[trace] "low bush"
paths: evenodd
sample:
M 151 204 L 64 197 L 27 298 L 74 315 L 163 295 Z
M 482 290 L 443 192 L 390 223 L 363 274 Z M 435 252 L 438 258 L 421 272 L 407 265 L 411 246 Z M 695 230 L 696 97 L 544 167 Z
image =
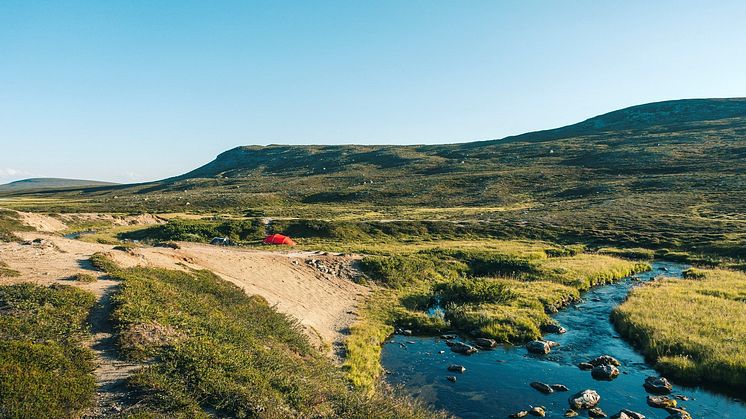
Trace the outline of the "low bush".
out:
M 222 416 L 237 417 L 429 417 L 433 414 L 406 400 L 372 393 L 371 398 L 350 389 L 342 371 L 311 347 L 296 320 L 278 312 L 261 297 L 249 297 L 239 288 L 207 271 L 182 272 L 159 269 L 132 268 L 114 270 L 109 273 L 122 281 L 121 290 L 112 298 L 115 306 L 112 317 L 119 331 L 119 345 L 131 360 L 147 361 L 147 367 L 129 381 L 139 398 L 136 403 L 139 408 L 132 414 L 190 417 L 203 416 L 205 410 L 212 410 Z
M 38 417 L 76 417 L 92 404 L 95 387 L 93 354 L 81 345 L 87 337 L 86 319 L 95 302 L 95 297 L 91 294 L 73 287 L 56 285 L 45 287 L 29 284 L 0 286 L 0 378 L 0 417 L 9 418 Z
M 641 260 L 648 261 L 654 259 L 655 255 L 654 251 L 650 249 L 638 248 L 622 248 L 624 249 L 609 247 L 606 247 L 598 249 L 598 253 L 617 257 L 625 259 L 636 260 Z

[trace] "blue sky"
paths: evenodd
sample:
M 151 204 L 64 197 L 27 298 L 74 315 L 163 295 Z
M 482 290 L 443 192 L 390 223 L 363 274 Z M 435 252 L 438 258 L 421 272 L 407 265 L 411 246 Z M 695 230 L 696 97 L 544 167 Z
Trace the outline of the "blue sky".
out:
M 677 98 L 746 96 L 746 1 L 419 1 L 407 0 L 391 1 L 57 1 L 0 1 L 0 183 L 32 176 L 86 178 L 125 182 L 151 180 L 179 174 L 212 160 L 219 152 L 239 145 L 256 144 L 423 143 L 462 142 L 494 138 L 573 123 L 598 114 L 635 104 Z

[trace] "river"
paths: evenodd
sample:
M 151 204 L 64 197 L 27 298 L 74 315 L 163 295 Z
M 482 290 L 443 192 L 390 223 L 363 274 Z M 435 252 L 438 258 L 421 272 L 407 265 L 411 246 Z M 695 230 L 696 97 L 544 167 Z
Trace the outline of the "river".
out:
M 663 410 L 650 407 L 645 403 L 647 394 L 642 385 L 647 376 L 658 374 L 633 347 L 619 337 L 609 319 L 611 311 L 624 300 L 629 291 L 638 282 L 627 279 L 614 284 L 597 287 L 584 294 L 582 300 L 559 312 L 553 317 L 569 331 L 561 335 L 545 335 L 546 339 L 560 343 L 549 355 L 530 355 L 523 346 L 499 346 L 493 350 L 484 350 L 470 356 L 460 355 L 450 351 L 444 340 L 434 337 L 393 336 L 384 346 L 382 353 L 382 365 L 388 372 L 386 380 L 436 409 L 442 409 L 461 418 L 503 418 L 520 410 L 529 410 L 530 406 L 544 406 L 547 410 L 547 417 L 563 417 L 568 407 L 568 398 L 576 392 L 586 389 L 596 390 L 601 396 L 600 407 L 610 416 L 625 408 L 642 413 L 649 418 L 664 418 L 669 415 Z M 673 395 L 684 395 L 691 400 L 678 402 L 680 407 L 684 407 L 696 418 L 746 418 L 746 404 L 742 401 L 746 395 L 730 395 L 701 388 L 685 387 L 674 382 Z M 620 360 L 622 373 L 614 381 L 597 381 L 592 378 L 590 372 L 581 370 L 576 366 L 606 353 Z M 651 271 L 635 275 L 643 281 L 648 281 L 659 275 L 678 277 L 687 266 L 675 263 L 655 261 Z M 569 386 L 570 391 L 543 394 L 528 386 L 533 381 Z M 461 364 L 467 369 L 463 374 L 446 371 L 449 364 Z M 457 382 L 448 381 L 447 376 L 457 376 Z M 587 417 L 587 411 L 582 411 L 579 417 Z

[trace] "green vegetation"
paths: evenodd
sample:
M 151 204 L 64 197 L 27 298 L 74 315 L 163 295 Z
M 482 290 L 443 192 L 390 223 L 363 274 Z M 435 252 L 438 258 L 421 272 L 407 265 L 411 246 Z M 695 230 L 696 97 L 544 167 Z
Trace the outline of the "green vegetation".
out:
M 613 312 L 612 319 L 621 334 L 636 344 L 656 366 L 662 372 L 672 378 L 688 382 L 727 385 L 739 390 L 746 390 L 746 348 L 743 344 L 746 340 L 746 328 L 743 321 L 746 317 L 746 274 L 723 270 L 697 270 L 687 272 L 688 279 L 680 280 L 671 279 L 659 280 L 634 290 L 626 301 Z
M 82 347 L 83 340 L 87 338 L 86 319 L 95 302 L 95 297 L 91 294 L 72 287 L 55 285 L 47 288 L 29 284 L 0 286 L 0 378 L 0 418 L 50 417 L 74 417 L 90 406 L 94 397 L 93 356 L 89 349 Z
M 92 283 L 97 281 L 97 278 L 93 275 L 86 273 L 77 273 L 69 278 L 70 281 L 73 281 L 81 283 Z
M 362 268 L 373 282 L 384 287 L 377 290 L 362 309 L 360 319 L 351 329 L 351 335 L 346 342 L 347 356 L 345 366 L 352 383 L 370 392 L 381 372 L 379 362 L 381 345 L 396 327 L 410 329 L 419 334 L 435 334 L 454 329 L 465 335 L 493 338 L 501 342 L 522 342 L 540 337 L 542 327 L 554 322 L 548 314 L 579 298 L 580 292 L 592 286 L 613 281 L 650 268 L 647 264 L 619 259 L 607 255 L 577 253 L 581 247 L 559 247 L 541 242 L 516 241 L 499 243 L 489 241 L 489 248 L 460 244 L 457 248 L 424 248 L 418 245 L 400 244 L 398 254 L 394 245 L 384 247 L 393 256 L 367 256 L 361 263 Z M 443 309 L 443 315 L 431 314 L 430 309 Z
M 12 232 L 25 231 L 34 230 L 27 226 L 23 225 L 19 219 L 18 214 L 14 211 L 2 209 L 0 207 L 0 242 L 8 242 L 17 240 L 17 238 Z
M 313 349 L 295 321 L 278 312 L 261 297 L 246 295 L 242 290 L 207 271 L 186 272 L 143 268 L 122 269 L 98 255 L 95 263 L 122 282 L 121 289 L 113 298 L 115 306 L 112 316 L 119 331 L 119 346 L 129 359 L 146 362 L 147 367 L 129 381 L 138 398 L 134 414 L 153 414 L 171 417 L 207 417 L 206 411 L 215 411 L 222 415 L 236 417 L 432 417 L 432 412 L 427 412 L 407 399 L 401 399 L 379 392 L 366 396 L 350 389 L 342 371 Z
M 650 249 L 638 248 L 626 248 L 622 249 L 610 247 L 606 247 L 598 249 L 598 253 L 604 254 L 621 258 L 635 260 L 650 260 L 654 259 L 655 255 L 655 251 Z

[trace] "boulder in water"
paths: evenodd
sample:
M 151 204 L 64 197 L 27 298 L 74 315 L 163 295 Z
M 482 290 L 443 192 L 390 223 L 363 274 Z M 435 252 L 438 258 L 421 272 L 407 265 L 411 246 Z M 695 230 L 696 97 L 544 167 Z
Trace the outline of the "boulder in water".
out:
M 510 415 L 510 418 L 523 418 L 527 416 L 528 415 L 528 411 L 520 411 Z
M 540 382 L 532 382 L 531 381 L 530 386 L 539 391 L 546 394 L 553 393 L 554 389 L 550 385 Z
M 592 368 L 591 374 L 594 379 L 601 380 L 605 380 L 610 381 L 616 378 L 619 374 L 619 370 L 615 366 L 609 365 L 599 365 Z
M 573 396 L 569 398 L 569 402 L 570 406 L 574 409 L 589 409 L 595 407 L 599 403 L 601 398 L 599 394 L 595 391 L 590 389 L 586 389 L 573 395 Z
M 603 365 L 620 366 L 621 364 L 617 359 L 611 356 L 607 355 L 602 355 L 588 362 L 595 367 L 596 366 Z
M 674 408 L 678 405 L 675 399 L 665 396 L 647 396 L 647 404 L 652 407 L 659 408 Z
M 589 417 L 596 418 L 600 418 L 607 417 L 606 413 L 600 408 L 599 407 L 595 407 L 588 410 L 589 416 Z
M 530 414 L 535 416 L 542 417 L 546 416 L 546 412 L 544 407 L 542 406 L 536 406 L 538 407 L 533 407 L 529 412 Z
M 451 382 L 456 382 L 457 378 L 454 376 L 449 376 L 448 375 L 447 380 Z
M 551 351 L 551 347 L 548 343 L 544 341 L 535 340 L 527 343 L 526 346 L 527 350 L 532 353 L 539 354 L 547 354 Z
M 582 370 L 592 370 L 594 366 L 590 363 L 586 362 L 582 362 L 578 364 L 578 367 Z
M 666 408 L 666 409 L 670 415 L 665 419 L 692 419 L 692 417 L 686 410 L 679 408 Z
M 457 372 L 463 373 L 466 369 L 464 366 L 456 364 L 452 364 L 447 367 L 448 371 Z
M 562 392 L 569 391 L 569 388 L 566 386 L 562 384 L 552 384 L 550 387 L 555 391 Z
M 450 347 L 453 352 L 460 353 L 466 355 L 470 355 L 479 351 L 474 347 L 465 343 L 461 342 L 452 342 L 454 343 L 450 345 Z
M 476 345 L 483 348 L 494 348 L 497 344 L 496 340 L 485 338 L 476 338 L 475 341 Z
M 645 419 L 645 416 L 640 413 L 636 412 L 626 409 L 622 409 L 620 412 L 612 416 L 611 419 Z
M 544 325 L 543 329 L 546 333 L 561 334 L 566 333 L 567 330 L 563 327 L 559 325 L 555 324 Z
M 643 385 L 646 390 L 651 393 L 658 394 L 667 394 L 671 393 L 672 389 L 672 385 L 666 378 L 662 377 L 649 376 L 645 380 Z
M 565 417 L 576 417 L 579 415 L 576 411 L 572 409 L 568 409 L 564 414 Z

